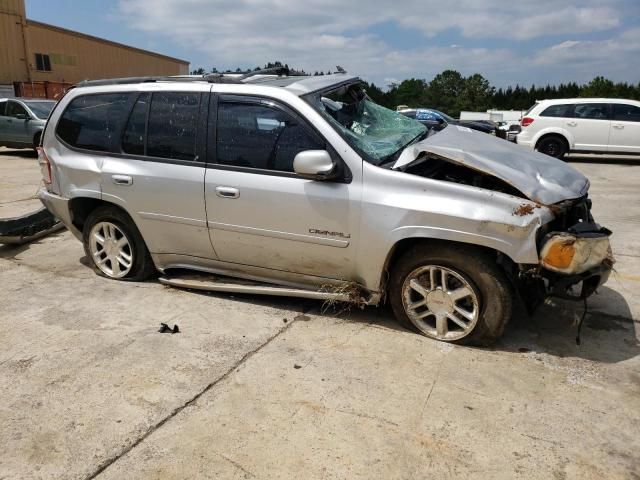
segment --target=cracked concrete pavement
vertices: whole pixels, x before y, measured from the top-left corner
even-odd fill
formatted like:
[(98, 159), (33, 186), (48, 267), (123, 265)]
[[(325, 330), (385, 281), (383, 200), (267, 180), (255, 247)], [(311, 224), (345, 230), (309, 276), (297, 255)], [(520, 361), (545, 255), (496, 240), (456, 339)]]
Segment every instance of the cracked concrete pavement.
[[(591, 178), (595, 218), (615, 232), (612, 241), (618, 264), (610, 282), (591, 300), (580, 347), (575, 345), (575, 322), (582, 312), (581, 305), (563, 302), (543, 306), (531, 319), (518, 310), (500, 342), (488, 350), (436, 343), (398, 327), (387, 310), (371, 308), (338, 317), (321, 313), (320, 302), (250, 296), (193, 293), (165, 287), (157, 282), (127, 283), (98, 278), (86, 265), (81, 244), (65, 231), (24, 246), (0, 246), (0, 445), (0, 478), (120, 479), (225, 478), (564, 478), (568, 479), (635, 478), (640, 466), (640, 285), (640, 248), (635, 238), (640, 221), (639, 164), (573, 163)], [(18, 199), (38, 170), (34, 158), (23, 158), (19, 175), (11, 162), (12, 194)], [(180, 324), (181, 334), (157, 333), (160, 322)], [(4, 154), (0, 152), (0, 171), (6, 167)]]

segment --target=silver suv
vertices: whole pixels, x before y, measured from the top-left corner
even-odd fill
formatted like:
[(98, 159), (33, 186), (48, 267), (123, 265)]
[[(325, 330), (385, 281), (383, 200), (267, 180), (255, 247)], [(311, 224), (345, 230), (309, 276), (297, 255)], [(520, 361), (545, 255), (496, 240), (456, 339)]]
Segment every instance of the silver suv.
[(162, 283), (181, 287), (330, 299), (377, 305), (388, 301), (396, 317), (421, 333), (438, 340), (483, 345), (500, 336), (510, 316), (514, 297), (533, 307), (550, 294), (584, 299), (607, 279), (613, 262), (608, 239), (610, 232), (592, 221), (587, 178), (563, 162), (461, 126), (451, 125), (438, 132), (429, 132), (421, 123), (371, 102), (359, 78), (342, 73), (313, 78), (272, 74), (131, 79), (85, 82), (70, 90), (52, 113), (38, 153), (45, 183), (38, 194), (45, 205), (84, 243), (86, 254), (98, 274), (117, 280), (144, 280), (160, 270)]

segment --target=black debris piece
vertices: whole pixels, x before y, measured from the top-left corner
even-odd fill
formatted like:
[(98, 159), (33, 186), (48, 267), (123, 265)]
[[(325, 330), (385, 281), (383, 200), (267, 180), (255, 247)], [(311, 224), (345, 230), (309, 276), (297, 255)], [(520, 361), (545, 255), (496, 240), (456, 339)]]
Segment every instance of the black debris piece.
[(170, 334), (180, 333), (179, 327), (176, 323), (173, 328), (169, 327), (166, 323), (161, 323), (161, 328), (157, 331), (160, 333), (172, 333)]

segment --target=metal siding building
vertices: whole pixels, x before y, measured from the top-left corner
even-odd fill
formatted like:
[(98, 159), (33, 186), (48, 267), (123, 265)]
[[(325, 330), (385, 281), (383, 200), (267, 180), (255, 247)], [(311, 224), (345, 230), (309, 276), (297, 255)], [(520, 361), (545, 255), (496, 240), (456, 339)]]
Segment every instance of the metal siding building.
[(26, 19), (24, 0), (0, 0), (0, 84), (9, 84), (16, 82), (42, 81), (75, 83), (81, 80), (130, 76), (163, 75), (175, 75), (188, 74), (189, 62), (179, 59), (136, 48), (47, 24)]

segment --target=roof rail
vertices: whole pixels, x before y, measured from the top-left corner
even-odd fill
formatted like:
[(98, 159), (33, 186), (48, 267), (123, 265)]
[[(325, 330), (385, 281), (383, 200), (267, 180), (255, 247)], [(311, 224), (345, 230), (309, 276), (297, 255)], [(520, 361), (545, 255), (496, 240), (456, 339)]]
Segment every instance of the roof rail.
[(142, 83), (163, 82), (205, 82), (212, 83), (241, 84), (249, 81), (253, 76), (265, 75), (290, 76), (290, 71), (288, 67), (279, 66), (279, 67), (266, 68), (243, 73), (210, 73), (202, 75), (160, 76), (136, 77), (129, 77), (95, 80), (84, 80), (77, 83), (75, 87), (102, 86)]
[(79, 82), (74, 86), (78, 87), (117, 85), (143, 83), (166, 82), (198, 82), (221, 83), (241, 83), (238, 77), (231, 77), (220, 74), (209, 74), (200, 76), (160, 76), (138, 77), (130, 77), (94, 80), (86, 80)]

